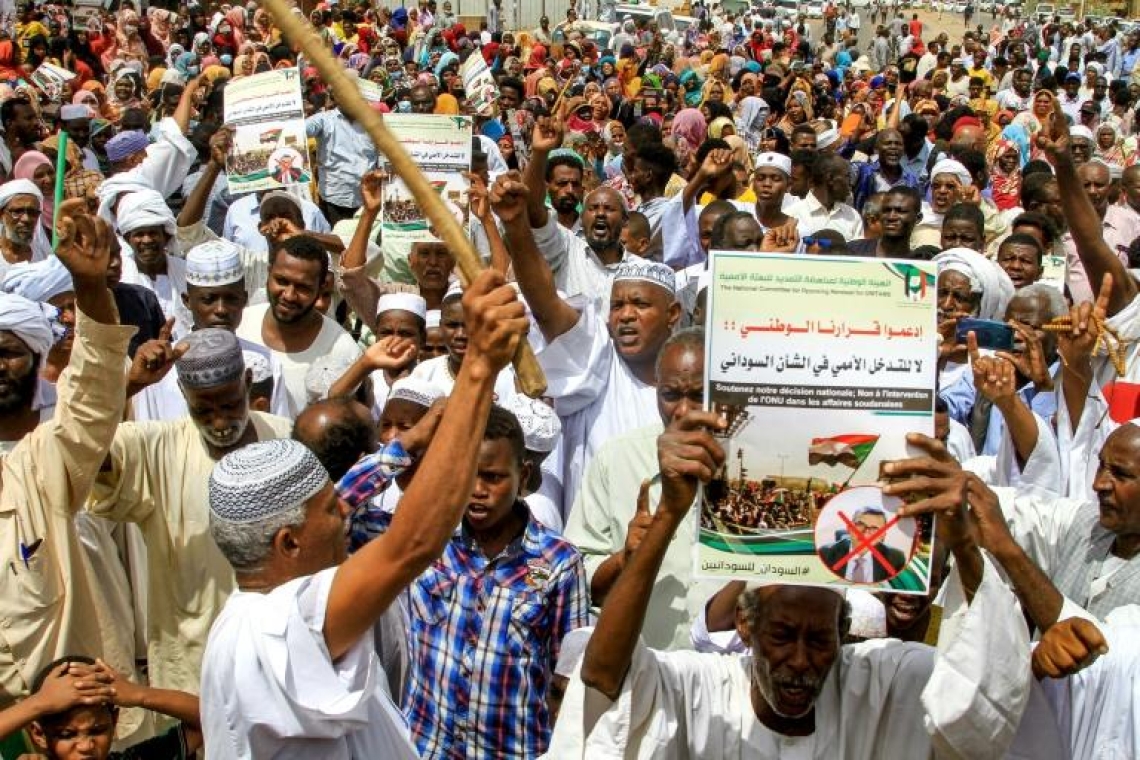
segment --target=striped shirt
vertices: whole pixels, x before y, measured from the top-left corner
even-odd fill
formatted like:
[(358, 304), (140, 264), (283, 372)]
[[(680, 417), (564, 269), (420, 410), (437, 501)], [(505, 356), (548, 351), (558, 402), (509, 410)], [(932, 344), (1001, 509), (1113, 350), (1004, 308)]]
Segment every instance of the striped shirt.
[(537, 757), (546, 751), (552, 728), (547, 702), (548, 683), (565, 633), (589, 624), (589, 597), (584, 567), (579, 551), (530, 516), (525, 529), (499, 556), (487, 559), (463, 526), (458, 530), (439, 559), (414, 582), (411, 588), (412, 667), (404, 702), (414, 740), (424, 759), (500, 760)]

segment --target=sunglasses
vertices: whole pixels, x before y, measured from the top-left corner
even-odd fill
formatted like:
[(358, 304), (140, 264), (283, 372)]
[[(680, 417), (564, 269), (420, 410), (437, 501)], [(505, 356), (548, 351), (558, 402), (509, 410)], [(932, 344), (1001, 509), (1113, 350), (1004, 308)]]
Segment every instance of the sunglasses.
[(826, 238), (816, 237), (809, 237), (811, 236), (802, 238), (805, 247), (817, 246), (825, 250), (831, 249), (834, 241)]

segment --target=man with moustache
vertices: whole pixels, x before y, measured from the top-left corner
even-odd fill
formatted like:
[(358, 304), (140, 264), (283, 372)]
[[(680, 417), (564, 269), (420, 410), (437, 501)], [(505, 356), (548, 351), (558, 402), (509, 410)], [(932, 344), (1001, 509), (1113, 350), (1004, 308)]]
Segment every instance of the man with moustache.
[(45, 233), (36, 233), (40, 226), (40, 214), (43, 198), (39, 189), (31, 180), (13, 180), (0, 186), (0, 277), (14, 264), (38, 260), (50, 255), (50, 246)]
[(97, 516), (138, 525), (147, 547), (147, 628), (149, 675), (151, 686), (197, 692), (203, 648), (212, 622), (234, 588), (234, 573), (210, 537), (206, 483), (216, 462), (227, 453), (255, 442), (289, 436), (291, 421), (249, 409), (249, 375), (238, 338), (227, 328), (204, 328), (192, 332), (180, 346), (186, 351), (174, 366), (190, 414), (176, 420), (157, 422), (128, 422), (120, 425), (88, 503), (88, 509)]
[(268, 279), (266, 283), (268, 303), (247, 307), (237, 331), (238, 337), (269, 348), (282, 367), (285, 384), (294, 407), (301, 410), (307, 403), (305, 376), (314, 362), (329, 355), (340, 355), (346, 367), (360, 355), (360, 350), (349, 333), (333, 320), (316, 309), (316, 304), (329, 275), (329, 259), (325, 249), (318, 241), (307, 235), (297, 235), (286, 239), (270, 250)]

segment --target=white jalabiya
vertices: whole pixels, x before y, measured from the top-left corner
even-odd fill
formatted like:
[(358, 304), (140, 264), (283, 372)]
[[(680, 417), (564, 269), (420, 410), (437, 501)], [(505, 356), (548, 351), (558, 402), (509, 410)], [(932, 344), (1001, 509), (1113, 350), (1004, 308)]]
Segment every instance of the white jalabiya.
[(230, 596), (208, 636), (202, 670), (201, 711), (207, 758), (298, 760), (349, 760), (353, 758), (382, 758), (386, 760), (412, 760), (418, 756), (410, 740), (406, 721), (387, 694), (387, 678), (377, 656), (371, 632), (362, 636), (345, 655), (333, 662), (322, 634), (330, 590), (337, 571), (335, 567), (288, 582), (265, 594), (237, 591)]
[[(1044, 679), (1036, 686), (1013, 746), (1005, 760), (1122, 760), (1140, 757), (1140, 649), (1135, 645), (1140, 638), (1140, 605), (1128, 605), (1112, 610), (1103, 621), (1095, 621), (1108, 642), (1109, 653), (1099, 658), (1089, 667), (1065, 679)], [(1093, 618), (1075, 605), (1067, 605), (1060, 618), (1077, 617)]]
[[(580, 295), (603, 302), (603, 308), (608, 309), (612, 282), (619, 262), (614, 264), (604, 264), (582, 238), (558, 224), (556, 215), (549, 212), (547, 225), (533, 230), (537, 249), (542, 252), (552, 271), (557, 289), (570, 297)], [(632, 255), (622, 251), (622, 262)]]
[[(1061, 456), (1052, 430), (1048, 423), (1035, 413), (1033, 416), (1038, 428), (1038, 434), (1036, 446), (1022, 468), (1018, 464), (1015, 449), (1009, 429), (1006, 427), (996, 455), (980, 455), (961, 462), (963, 467), (977, 475), (990, 486), (1003, 487), (1031, 487), (1053, 493), (1059, 493), (1061, 486)], [(957, 423), (951, 419), (952, 425)]]
[[(451, 372), (448, 363), (448, 356), (444, 355), (430, 359), (417, 365), (412, 371), (411, 375), (426, 381), (444, 391), (446, 395), (450, 395), (455, 385), (455, 377)], [(517, 392), (515, 388), (515, 377), (513, 369), (509, 366), (498, 373), (494, 388), (494, 402), (502, 407)]]
[(586, 467), (599, 448), (614, 437), (659, 422), (655, 388), (638, 379), (619, 355), (608, 332), (606, 321), (598, 311), (575, 298), (570, 303), (580, 310), (580, 318), (573, 328), (536, 352), (548, 383), (547, 395), (555, 400), (555, 408), (563, 423), (563, 504), (574, 504)]
[(1013, 739), (1030, 691), (1029, 640), (1017, 601), (987, 559), (983, 581), (968, 607), (956, 570), (947, 581), (947, 611), (939, 651), (920, 644), (881, 639), (843, 647), (815, 705), (816, 731), (808, 737), (787, 737), (770, 730), (757, 720), (751, 701), (751, 657), (683, 652), (661, 653), (639, 646), (616, 703), (585, 687), (577, 674), (571, 681), (547, 756), (551, 760), (630, 758), (661, 760), (708, 758), (740, 760), (880, 760), (938, 758), (998, 759)]

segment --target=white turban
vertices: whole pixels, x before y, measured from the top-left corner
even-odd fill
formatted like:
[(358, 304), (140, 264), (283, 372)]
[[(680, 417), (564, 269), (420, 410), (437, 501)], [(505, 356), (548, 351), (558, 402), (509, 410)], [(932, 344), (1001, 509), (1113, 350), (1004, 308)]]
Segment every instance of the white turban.
[(969, 186), (973, 184), (973, 180), (969, 172), (963, 164), (953, 159), (945, 158), (935, 163), (931, 170), (930, 175), (931, 180), (941, 174), (949, 174), (958, 178), (964, 186)]
[(49, 312), (54, 311), (53, 307), (45, 306), (18, 295), (3, 293), (0, 297), (0, 331), (9, 331), (26, 344), (31, 352), (39, 357), (45, 356), (57, 340), (49, 317)]
[(21, 263), (11, 266), (0, 283), (0, 288), (3, 292), (20, 296), (32, 301), (45, 302), (58, 295), (75, 291), (71, 274), (54, 255), (42, 261)]
[(174, 239), (177, 231), (175, 218), (161, 194), (153, 190), (140, 190), (124, 195), (118, 209), (117, 218), (117, 228), (121, 236), (142, 228), (160, 226)]
[(981, 293), (978, 316), (983, 319), (1004, 320), (1006, 308), (1015, 291), (1013, 283), (1001, 267), (978, 252), (965, 248), (952, 248), (937, 255), (932, 259), (939, 266), (939, 271), (956, 271), (969, 279), (972, 292)]
[[(152, 191), (151, 185), (139, 179), (139, 175), (134, 170), (110, 176), (100, 184), (97, 192), (100, 200), (98, 215), (113, 226), (116, 226), (116, 202), (123, 196), (130, 193)], [(125, 208), (120, 204), (119, 208)]]
[(0, 185), (0, 209), (5, 208), (12, 199), (20, 195), (33, 195), (42, 205), (43, 201), (43, 195), (35, 183), (27, 179), (15, 179)]
[(1087, 127), (1083, 125), (1075, 125), (1070, 127), (1070, 138), (1080, 137), (1088, 140), (1091, 142), (1095, 142), (1095, 138), (1093, 132)]
[(783, 154), (772, 152), (763, 152), (755, 157), (755, 168), (769, 167), (777, 169), (786, 175), (790, 176), (791, 172), (791, 159)]

